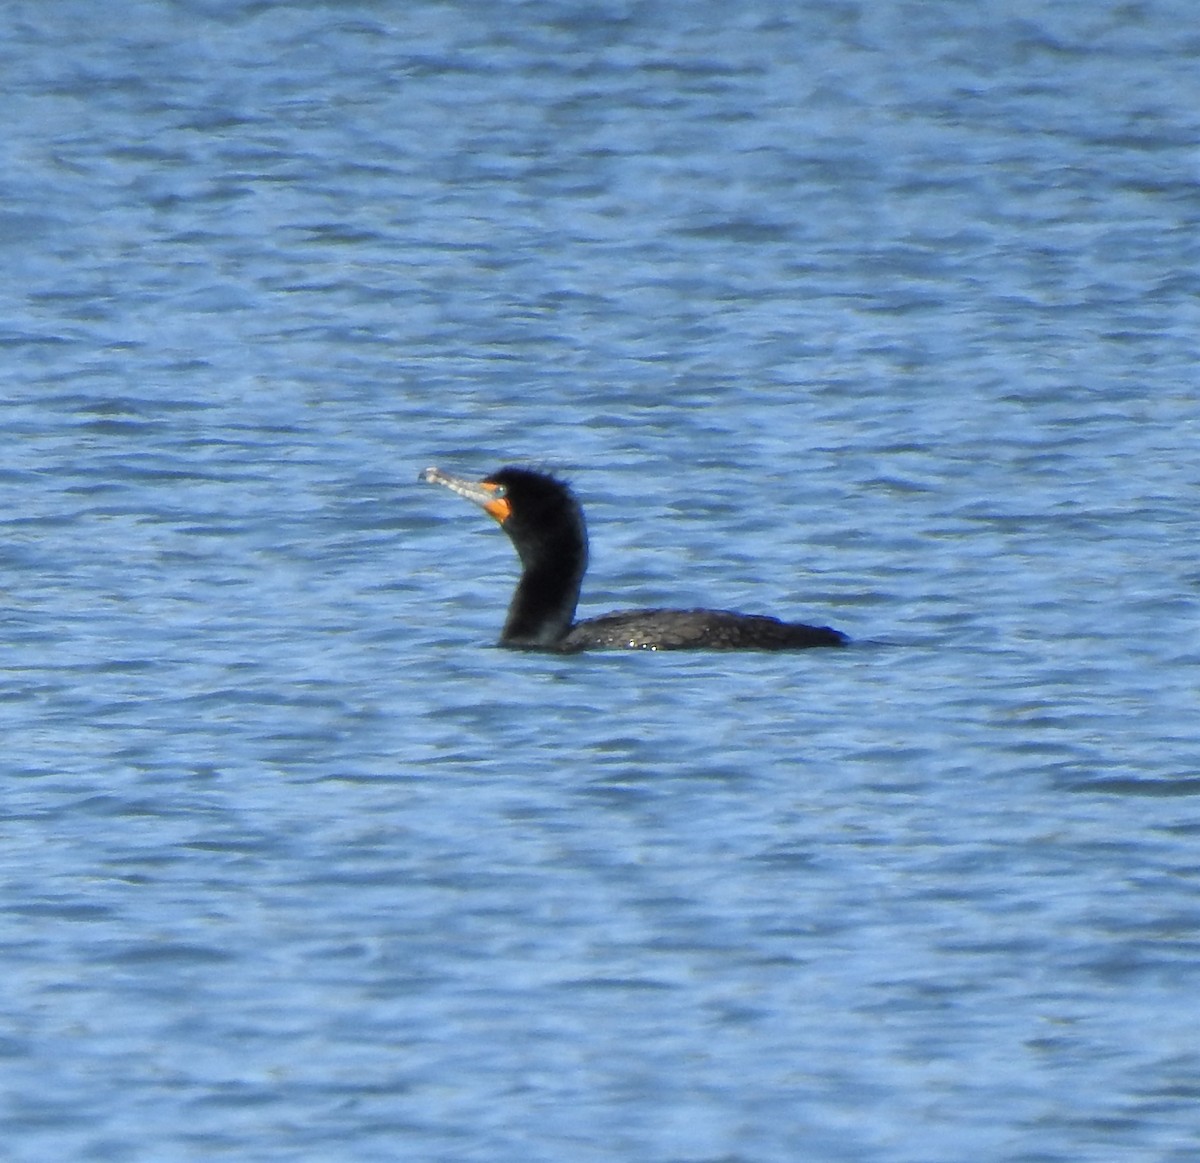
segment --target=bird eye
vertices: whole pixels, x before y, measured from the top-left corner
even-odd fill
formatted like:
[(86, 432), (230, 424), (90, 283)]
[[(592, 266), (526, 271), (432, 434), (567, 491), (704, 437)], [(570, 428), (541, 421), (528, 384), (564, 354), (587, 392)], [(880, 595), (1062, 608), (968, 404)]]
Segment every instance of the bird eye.
[(497, 484), (492, 484), (488, 486), (494, 499), (502, 499), (506, 497), (507, 493), (507, 489), (505, 486)]

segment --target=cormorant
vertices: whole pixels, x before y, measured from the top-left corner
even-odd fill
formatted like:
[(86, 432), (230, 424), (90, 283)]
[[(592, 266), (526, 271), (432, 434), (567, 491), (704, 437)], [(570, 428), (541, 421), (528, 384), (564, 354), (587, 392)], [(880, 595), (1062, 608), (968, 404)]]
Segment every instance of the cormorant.
[(506, 647), (566, 652), (594, 649), (647, 649), (783, 650), (843, 646), (847, 636), (834, 629), (781, 621), (773, 617), (710, 609), (644, 609), (620, 611), (576, 622), (574, 617), (589, 553), (586, 528), (581, 505), (565, 483), (545, 473), (518, 467), (505, 467), (478, 482), (452, 476), (433, 466), (424, 470), (419, 479), (446, 487), (480, 506), (497, 521), (513, 543), (522, 564), (522, 574), (513, 595), (499, 642)]

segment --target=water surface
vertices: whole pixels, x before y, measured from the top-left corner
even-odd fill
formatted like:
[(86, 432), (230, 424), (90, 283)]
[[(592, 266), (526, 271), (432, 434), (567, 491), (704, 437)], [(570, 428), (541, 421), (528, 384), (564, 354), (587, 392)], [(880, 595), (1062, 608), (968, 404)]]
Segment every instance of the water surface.
[[(956, 1163), (967, 1156), (1018, 1163), (1194, 1159), (1200, 1137), (1197, 636), (1200, 87), (1190, 5), (1025, 1), (994, 13), (956, 4), (464, 3), (298, 5), (143, 0), (116, 13), (80, 3), (8, 6), (4, 34), (4, 461), (0, 473), (4, 645), (0, 1113), (7, 1159), (33, 1161), (343, 1160)], [(583, 613), (642, 604), (721, 605), (834, 624), (856, 638), (852, 650), (801, 654), (532, 656), (494, 648), (516, 564), (503, 535), (469, 506), (414, 481), (425, 464), (480, 475), (514, 459), (567, 473), (586, 503), (594, 543)]]

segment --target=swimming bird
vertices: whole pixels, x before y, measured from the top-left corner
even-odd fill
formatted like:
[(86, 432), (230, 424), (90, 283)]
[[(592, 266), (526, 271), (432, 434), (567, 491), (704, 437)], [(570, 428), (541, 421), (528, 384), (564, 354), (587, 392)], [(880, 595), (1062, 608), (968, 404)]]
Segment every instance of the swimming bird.
[(678, 650), (683, 649), (738, 650), (788, 650), (846, 645), (847, 636), (834, 629), (784, 621), (768, 616), (713, 609), (641, 609), (620, 611), (576, 622), (574, 618), (588, 558), (588, 540), (582, 508), (568, 484), (546, 473), (522, 467), (506, 467), (478, 481), (457, 477), (430, 466), (418, 479), (443, 486), (485, 509), (509, 536), (520, 558), (522, 573), (513, 594), (499, 641), (505, 647), (562, 652), (604, 649)]

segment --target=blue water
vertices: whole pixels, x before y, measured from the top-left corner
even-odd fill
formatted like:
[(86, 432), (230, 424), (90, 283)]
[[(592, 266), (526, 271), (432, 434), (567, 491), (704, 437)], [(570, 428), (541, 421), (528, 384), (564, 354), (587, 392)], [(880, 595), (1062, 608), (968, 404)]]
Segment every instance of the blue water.
[[(4, 5), (0, 337), (3, 806), (0, 815), (0, 1159), (524, 1163), (962, 1163), (1191, 1163), (1200, 1153), (1200, 564), (1200, 39), (1191, 2), (620, 2), (272, 4), (229, 0)], [(515, 460), (567, 473), (586, 503), (594, 547), (582, 613), (646, 604), (719, 605), (833, 624), (857, 641), (843, 653), (544, 657), (494, 649), (516, 566), (507, 540), (471, 506), (415, 480), (427, 464), (480, 475)]]

